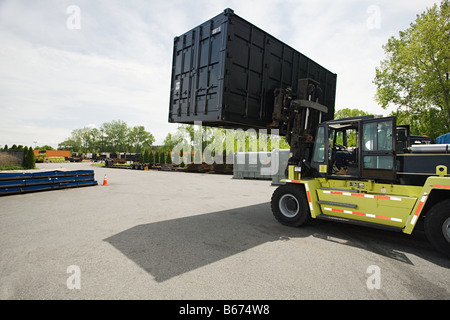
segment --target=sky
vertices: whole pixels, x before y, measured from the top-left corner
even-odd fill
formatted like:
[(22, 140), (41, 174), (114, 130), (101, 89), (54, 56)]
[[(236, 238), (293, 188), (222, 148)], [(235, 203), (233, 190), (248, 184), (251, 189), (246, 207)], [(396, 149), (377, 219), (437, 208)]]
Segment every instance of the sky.
[(426, 0), (367, 1), (363, 0), (260, 0), (216, 1), (196, 0), (187, 1), (173, 0), (94, 0), (0, 0), (0, 146), (17, 144), (26, 146), (49, 145), (55, 147), (70, 136), (72, 131), (86, 126), (99, 128), (103, 123), (119, 119), (131, 126), (144, 126), (156, 139), (155, 144), (161, 144), (168, 133), (175, 133), (178, 124), (168, 124), (173, 39), (230, 8), (238, 15), (307, 56), (337, 75), (336, 109), (355, 108), (374, 114), (388, 115), (389, 111), (380, 108), (374, 98), (376, 88), (373, 82), (376, 68), (385, 57), (382, 47), (391, 36), (398, 36), (399, 31), (407, 29), (416, 16), (440, 1)]

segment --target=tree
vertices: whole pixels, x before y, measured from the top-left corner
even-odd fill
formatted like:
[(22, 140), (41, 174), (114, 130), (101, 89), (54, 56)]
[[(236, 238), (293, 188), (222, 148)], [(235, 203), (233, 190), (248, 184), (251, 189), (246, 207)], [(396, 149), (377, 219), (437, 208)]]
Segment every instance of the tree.
[(180, 166), (181, 168), (185, 168), (186, 166), (183, 159), (184, 159), (184, 151), (182, 150), (181, 149), (180, 154), (181, 161)]
[(28, 152), (28, 148), (26, 145), (23, 149), (24, 153), (23, 154), (23, 167), (26, 168)]
[(412, 113), (406, 110), (398, 110), (392, 113), (392, 115), (396, 116), (398, 124), (410, 124), (410, 135), (426, 135), (435, 139), (437, 137), (443, 134), (444, 122), (450, 120), (443, 119), (438, 115), (439, 111), (434, 108), (430, 108), (432, 109), (422, 111), (421, 113)]
[(149, 163), (150, 161), (149, 150), (147, 149), (146, 148), (143, 154), (143, 162), (145, 163)]
[(81, 152), (86, 153), (90, 152), (95, 153), (107, 151), (108, 152), (133, 152), (140, 153), (143, 149), (151, 146), (155, 140), (153, 136), (150, 132), (147, 132), (143, 126), (129, 127), (126, 122), (119, 120), (103, 124), (100, 129), (88, 127), (73, 130), (70, 138), (62, 142), (58, 146), (58, 150), (71, 150), (74, 152)]
[(101, 128), (106, 135), (105, 140), (105, 147), (106, 151), (115, 152), (127, 152), (127, 142), (128, 128), (127, 123), (121, 120), (115, 121), (114, 120), (109, 123), (104, 123)]
[(34, 169), (35, 167), (36, 158), (32, 147), (31, 147), (25, 152), (24, 157), (24, 162), (23, 167), (26, 169)]
[(336, 111), (334, 119), (341, 119), (353, 117), (357, 117), (369, 115), (368, 113), (362, 110), (358, 109), (343, 108), (345, 109), (338, 110)]
[(36, 146), (35, 149), (38, 150), (54, 150), (54, 148), (48, 145), (46, 145), (39, 147), (40, 146)]
[(58, 150), (70, 150), (74, 152), (77, 152), (81, 150), (81, 141), (78, 141), (73, 138), (70, 138), (58, 144)]
[(155, 159), (154, 154), (150, 149), (149, 154), (149, 161), (147, 161), (151, 164), (155, 164)]
[(167, 151), (167, 154), (165, 162), (167, 164), (172, 164), (172, 158), (170, 150), (168, 153)]
[(88, 137), (89, 141), (88, 146), (88, 150), (85, 151), (94, 153), (101, 152), (102, 150), (102, 133), (99, 129), (95, 128), (91, 128), (88, 133)]
[[(357, 109), (343, 108), (345, 109), (337, 110), (335, 114), (335, 119), (341, 119), (355, 117), (359, 117), (369, 115), (368, 113), (362, 110), (358, 109)], [(348, 130), (347, 145), (349, 147), (357, 147), (358, 143), (357, 139), (358, 139), (356, 130), (352, 129), (354, 130)], [(343, 138), (342, 136), (338, 136), (336, 142), (342, 145), (344, 144)]]
[[(411, 123), (412, 132), (429, 135), (433, 137), (450, 131), (450, 82), (449, 78), (450, 68), (450, 5), (449, 0), (443, 0), (439, 6), (436, 4), (418, 16), (407, 30), (399, 32), (399, 38), (391, 37), (383, 47), (386, 57), (376, 69), (376, 75), (374, 81), (377, 87), (376, 100), (385, 109), (392, 105), (397, 107), (396, 115), (404, 122)], [(421, 128), (416, 127), (414, 119), (421, 119)]]
[(154, 136), (149, 132), (145, 130), (144, 126), (135, 126), (128, 130), (127, 139), (128, 137), (128, 143), (132, 152), (140, 153), (142, 149), (142, 148), (146, 148), (151, 146), (155, 140)]
[(177, 129), (177, 134), (175, 135), (170, 134), (172, 133), (168, 133), (163, 143), (163, 149), (166, 151), (172, 151), (178, 143), (182, 142), (183, 139), (178, 133), (181, 131)]

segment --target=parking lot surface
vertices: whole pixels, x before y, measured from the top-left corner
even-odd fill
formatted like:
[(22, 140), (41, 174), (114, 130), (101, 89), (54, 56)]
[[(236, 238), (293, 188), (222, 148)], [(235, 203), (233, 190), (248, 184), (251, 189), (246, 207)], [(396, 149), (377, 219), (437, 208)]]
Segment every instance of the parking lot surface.
[[(432, 247), (420, 230), (409, 235), (325, 221), (316, 221), (302, 228), (291, 228), (280, 225), (271, 214), (270, 199), (275, 187), (268, 181), (234, 179), (228, 175), (113, 169), (94, 167), (88, 163), (38, 164), (40, 168), (94, 169), (98, 186), (15, 195), (0, 197), (0, 299), (263, 299), (279, 300), (313, 299), (450, 299), (450, 261)], [(106, 174), (108, 186), (101, 185)]]

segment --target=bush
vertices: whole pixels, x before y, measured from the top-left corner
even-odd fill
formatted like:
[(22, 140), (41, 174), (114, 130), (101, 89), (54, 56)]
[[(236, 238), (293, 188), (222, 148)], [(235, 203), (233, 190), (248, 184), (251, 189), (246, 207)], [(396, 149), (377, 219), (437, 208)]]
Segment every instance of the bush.
[(50, 157), (46, 158), (47, 161), (51, 163), (56, 163), (65, 162), (65, 158), (63, 157)]
[(13, 165), (9, 164), (11, 165), (0, 165), (0, 171), (17, 170), (22, 170), (25, 169), (21, 166), (17, 165)]
[(36, 158), (36, 163), (43, 163), (46, 157), (46, 155), (44, 154), (39, 154), (35, 156)]
[(16, 166), (21, 167), (21, 164), (18, 158), (5, 152), (6, 153), (0, 153), (0, 165), (1, 167), (8, 166)]
[(30, 147), (26, 152), (25, 154), (24, 165), (23, 164), (24, 169), (33, 169), (35, 168), (36, 158), (32, 147)]

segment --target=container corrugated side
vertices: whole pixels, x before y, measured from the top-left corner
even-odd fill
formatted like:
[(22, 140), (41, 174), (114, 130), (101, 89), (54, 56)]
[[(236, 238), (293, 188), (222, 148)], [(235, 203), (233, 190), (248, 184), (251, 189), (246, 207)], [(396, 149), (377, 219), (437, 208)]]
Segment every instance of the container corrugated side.
[(174, 39), (171, 88), (169, 111), (169, 122), (192, 124), (196, 121), (202, 121), (204, 125), (216, 127), (241, 128), (249, 127), (258, 128), (267, 128), (272, 121), (273, 103), (273, 91), (277, 88), (297, 88), (299, 78), (311, 78), (319, 82), (323, 92), (320, 103), (328, 107), (329, 113), (323, 117), (324, 121), (333, 119), (336, 87), (336, 75), (289, 46), (235, 14), (230, 8), (222, 13), (180, 36)]

